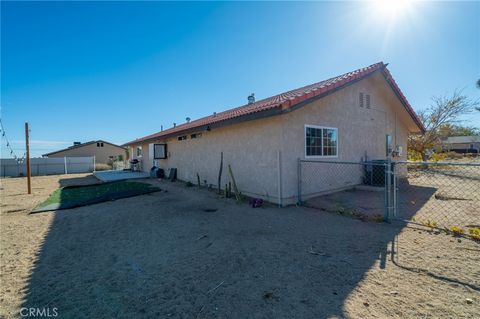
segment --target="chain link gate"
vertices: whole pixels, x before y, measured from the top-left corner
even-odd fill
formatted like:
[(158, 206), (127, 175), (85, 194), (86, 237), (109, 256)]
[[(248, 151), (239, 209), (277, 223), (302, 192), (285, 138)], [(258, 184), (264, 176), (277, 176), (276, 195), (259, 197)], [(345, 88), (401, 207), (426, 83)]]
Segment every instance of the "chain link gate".
[(480, 240), (480, 164), (393, 161), (389, 159), (376, 161), (356, 162), (329, 160), (306, 160), (298, 159), (298, 204), (333, 212), (369, 219), (382, 220), (387, 222), (396, 221), (422, 226), (448, 234), (476, 240)]

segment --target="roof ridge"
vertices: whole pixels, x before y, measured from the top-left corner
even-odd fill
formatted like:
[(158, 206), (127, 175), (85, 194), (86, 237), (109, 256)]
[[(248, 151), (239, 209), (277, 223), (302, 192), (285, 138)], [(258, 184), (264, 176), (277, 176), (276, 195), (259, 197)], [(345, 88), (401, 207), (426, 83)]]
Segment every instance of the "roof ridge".
[(402, 102), (420, 129), (424, 131), (423, 125), (413, 110), (386, 67), (388, 65), (381, 61), (374, 64), (327, 79), (268, 97), (250, 104), (246, 104), (210, 115), (204, 116), (198, 119), (178, 125), (156, 133), (151, 134), (124, 144), (122, 145), (127, 145), (156, 138), (165, 137), (172, 134), (178, 134), (184, 131), (214, 124), (223, 121), (255, 113), (274, 109), (280, 106), (290, 108), (300, 103), (309, 99), (323, 94), (327, 94), (333, 90), (341, 87), (359, 79), (369, 75), (378, 70), (384, 70), (383, 74)]

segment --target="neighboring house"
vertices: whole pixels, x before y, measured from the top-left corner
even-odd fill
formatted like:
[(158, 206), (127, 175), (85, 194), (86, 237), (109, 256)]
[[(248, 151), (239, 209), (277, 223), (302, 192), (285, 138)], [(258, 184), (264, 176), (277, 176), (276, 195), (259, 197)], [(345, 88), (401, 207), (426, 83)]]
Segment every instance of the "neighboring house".
[(455, 136), (451, 137), (448, 137), (442, 140), (440, 145), (436, 147), (438, 151), (452, 151), (460, 153), (476, 153), (476, 154), (480, 153), (480, 136)]
[[(409, 133), (424, 133), (424, 127), (393, 79), (385, 64), (381, 62), (365, 68), (255, 102), (252, 94), (246, 105), (191, 121), (127, 143), (133, 157), (142, 161), (145, 172), (155, 165), (165, 169), (176, 168), (179, 179), (196, 183), (198, 174), (202, 183), (211, 184), (216, 188), (220, 162), (220, 153), (223, 152), (223, 166), (222, 185), (229, 182), (227, 165), (231, 165), (238, 188), (244, 194), (282, 204), (294, 203), (297, 195), (297, 159), (303, 159), (359, 162), (363, 159), (384, 159), (386, 155), (386, 134), (391, 141), (393, 149), (404, 149), (399, 159), (406, 160), (407, 138)], [(332, 189), (348, 183), (337, 178), (332, 184)], [(314, 182), (326, 182), (321, 177)]]
[(126, 148), (101, 140), (97, 140), (84, 143), (74, 142), (74, 145), (64, 149), (41, 155), (44, 157), (86, 157), (95, 156), (95, 162), (98, 163), (111, 164), (114, 159), (119, 159), (121, 156), (125, 161), (126, 157)]

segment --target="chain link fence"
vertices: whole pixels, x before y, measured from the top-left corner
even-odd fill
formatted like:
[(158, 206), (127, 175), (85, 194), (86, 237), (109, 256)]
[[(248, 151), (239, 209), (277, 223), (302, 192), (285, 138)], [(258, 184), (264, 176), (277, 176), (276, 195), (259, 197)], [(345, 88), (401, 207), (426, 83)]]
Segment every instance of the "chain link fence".
[(394, 174), (396, 179), (395, 206), (393, 218), (425, 226), (431, 229), (464, 237), (473, 237), (473, 239), (480, 239), (480, 164), (448, 163), (415, 163), (401, 162), (395, 164)]
[(298, 160), (298, 203), (307, 206), (322, 210), (365, 219), (383, 220), (388, 217), (389, 205), (387, 198), (387, 184), (392, 185), (393, 181), (391, 174), (387, 174), (388, 163), (384, 161), (354, 162), (314, 160)]
[(395, 162), (384, 160), (361, 162), (352, 162), (324, 160), (302, 160), (298, 159), (298, 203), (307, 206), (354, 217), (379, 221), (391, 221), (398, 220), (427, 227), (443, 233), (480, 240), (480, 164)]
[(391, 255), (390, 262), (403, 270), (421, 274), (447, 283), (455, 287), (461, 285), (480, 292), (480, 279), (478, 275), (480, 232), (480, 164), (448, 163), (419, 163), (382, 161), (356, 162), (298, 160), (298, 202), (303, 205), (317, 209), (363, 220), (376, 222), (387, 221), (387, 226), (383, 229), (387, 235), (391, 237), (385, 249)]

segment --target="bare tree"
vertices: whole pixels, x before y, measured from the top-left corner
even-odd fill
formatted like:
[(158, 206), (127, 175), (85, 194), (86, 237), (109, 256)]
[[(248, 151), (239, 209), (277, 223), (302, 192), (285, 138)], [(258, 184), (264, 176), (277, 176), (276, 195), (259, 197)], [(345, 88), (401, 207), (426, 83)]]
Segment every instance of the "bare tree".
[(427, 159), (426, 151), (433, 147), (440, 140), (441, 134), (440, 129), (447, 124), (459, 123), (458, 118), (462, 115), (469, 113), (475, 108), (480, 107), (480, 100), (473, 100), (468, 97), (460, 90), (456, 90), (451, 96), (432, 97), (433, 104), (429, 108), (418, 113), (419, 117), (426, 129), (425, 135), (413, 135), (409, 136), (408, 145), (409, 148), (419, 153), (425, 162)]
[[(478, 79), (476, 83), (476, 86), (479, 90), (480, 88), (480, 79)], [(480, 107), (479, 108), (478, 106), (474, 108), (478, 111), (480, 111)]]

